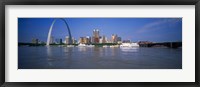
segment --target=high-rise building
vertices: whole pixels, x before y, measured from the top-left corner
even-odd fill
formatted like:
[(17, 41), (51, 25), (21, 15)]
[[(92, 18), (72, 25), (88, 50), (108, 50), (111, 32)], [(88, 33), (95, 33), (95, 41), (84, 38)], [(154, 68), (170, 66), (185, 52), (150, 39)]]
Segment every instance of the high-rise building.
[(73, 36), (72, 38), (72, 44), (75, 44), (76, 42), (75, 38)]
[(66, 36), (65, 42), (67, 43), (65, 44), (70, 44), (69, 40), (69, 36)]
[(53, 44), (54, 42), (54, 37), (52, 35), (50, 38), (50, 44)]
[(83, 37), (83, 43), (86, 44), (87, 44), (88, 40), (86, 37)]
[(79, 43), (84, 44), (84, 37), (80, 37), (79, 39)]
[(73, 41), (73, 44), (77, 44), (77, 40), (75, 38)]
[(121, 37), (117, 37), (117, 43), (122, 43), (122, 41)]
[(121, 37), (117, 37), (117, 41), (121, 41), (122, 40)]
[(86, 36), (87, 40), (87, 44), (91, 44), (91, 37), (90, 36)]
[(106, 37), (103, 35), (102, 39), (102, 43), (107, 43)]
[(102, 39), (103, 40), (101, 36), (99, 39), (99, 43), (102, 43)]
[(89, 38), (87, 37), (80, 37), (79, 42), (79, 43), (84, 44), (90, 44)]
[(117, 35), (116, 34), (112, 34), (111, 39), (112, 44), (113, 43), (117, 43)]
[(63, 44), (62, 39), (59, 39), (59, 44)]
[(99, 34), (99, 30), (98, 29), (94, 29), (93, 32), (93, 38), (92, 36), (93, 41), (92, 39), (93, 43), (99, 43), (99, 39), (100, 35)]

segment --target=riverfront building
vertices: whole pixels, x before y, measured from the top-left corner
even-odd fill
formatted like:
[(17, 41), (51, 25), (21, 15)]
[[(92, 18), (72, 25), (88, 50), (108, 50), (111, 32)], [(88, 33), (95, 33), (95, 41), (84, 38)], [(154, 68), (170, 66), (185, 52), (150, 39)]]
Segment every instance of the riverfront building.
[(117, 37), (117, 43), (122, 43), (122, 41), (121, 37)]
[(59, 44), (63, 44), (62, 39), (59, 39)]
[(86, 40), (87, 44), (91, 44), (91, 37), (90, 36), (86, 36), (86, 37), (87, 42)]
[(50, 38), (50, 44), (53, 44), (54, 42), (54, 37), (52, 35)]
[(72, 39), (72, 44), (76, 44), (76, 40), (73, 36)]
[(99, 31), (100, 30), (97, 29), (93, 30), (93, 32), (92, 43), (99, 43), (99, 38), (100, 40), (99, 36), (100, 38)]
[(102, 39), (102, 43), (107, 43), (107, 38), (103, 35)]
[(65, 44), (70, 44), (69, 39), (70, 41), (69, 36), (66, 36), (65, 42), (67, 43)]
[(79, 43), (84, 44), (84, 37), (80, 37), (79, 39)]
[(112, 34), (111, 39), (112, 44), (113, 43), (117, 43), (117, 38), (118, 40), (117, 34)]
[(80, 37), (79, 39), (79, 43), (84, 44), (90, 44), (89, 38), (87, 37)]
[[(122, 39), (120, 36), (119, 38), (117, 34), (113, 34), (111, 35), (111, 39), (107, 39), (107, 38), (105, 35), (101, 36), (100, 35), (100, 31), (98, 29), (94, 29), (93, 31), (93, 35), (91, 37), (89, 36), (80, 37), (78, 41), (78, 43), (83, 44), (90, 44), (105, 43), (120, 43), (118, 44), (122, 43)], [(68, 36), (66, 39), (66, 44), (68, 42), (69, 38)], [(73, 42), (73, 37), (72, 40)]]

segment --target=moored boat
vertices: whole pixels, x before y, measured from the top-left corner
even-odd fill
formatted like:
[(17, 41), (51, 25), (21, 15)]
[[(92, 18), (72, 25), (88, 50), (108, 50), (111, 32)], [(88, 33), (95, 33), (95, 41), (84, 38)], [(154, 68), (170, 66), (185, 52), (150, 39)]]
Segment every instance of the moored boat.
[(74, 45), (67, 45), (67, 47), (74, 47)]
[(102, 47), (106, 48), (110, 46), (105, 45)]
[(95, 47), (95, 45), (86, 45), (86, 47)]
[(139, 47), (139, 44), (137, 43), (123, 43), (119, 46), (122, 47), (126, 47), (130, 48), (135, 47)]
[(86, 47), (86, 44), (81, 44), (81, 43), (77, 46), (80, 47)]

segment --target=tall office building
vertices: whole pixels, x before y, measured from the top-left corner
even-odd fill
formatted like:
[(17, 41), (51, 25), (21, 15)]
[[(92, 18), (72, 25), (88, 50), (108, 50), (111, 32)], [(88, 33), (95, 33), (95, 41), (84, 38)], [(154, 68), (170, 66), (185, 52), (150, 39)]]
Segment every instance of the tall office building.
[(87, 44), (91, 44), (91, 37), (90, 36), (86, 36), (87, 40)]
[(63, 44), (62, 39), (59, 39), (59, 44)]
[(103, 35), (102, 39), (102, 43), (107, 43), (106, 37)]
[(100, 35), (99, 34), (99, 30), (98, 29), (94, 29), (93, 32), (93, 38), (92, 36), (93, 41), (92, 39), (93, 43), (99, 43), (99, 39)]
[(73, 44), (77, 44), (77, 40), (75, 38), (73, 41)]
[(54, 37), (52, 35), (50, 38), (50, 44), (53, 44), (54, 42)]
[(122, 41), (121, 37), (117, 37), (117, 43), (122, 43)]
[(84, 41), (83, 42), (84, 44), (88, 44), (89, 43), (89, 39), (85, 37), (83, 39)]
[(72, 37), (72, 44), (76, 44), (76, 41), (74, 37)]
[(117, 43), (117, 40), (118, 38), (116, 34), (112, 34), (111, 39), (112, 44), (113, 43)]
[(79, 39), (79, 43), (84, 44), (84, 37), (80, 37)]
[(65, 38), (66, 44), (70, 44), (69, 40), (69, 36), (66, 36), (66, 40)]

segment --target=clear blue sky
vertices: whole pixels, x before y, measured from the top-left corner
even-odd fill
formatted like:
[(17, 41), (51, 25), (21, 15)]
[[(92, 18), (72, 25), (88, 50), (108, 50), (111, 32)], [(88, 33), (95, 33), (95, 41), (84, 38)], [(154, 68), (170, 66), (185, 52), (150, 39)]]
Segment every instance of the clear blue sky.
[[(155, 42), (176, 41), (182, 41), (182, 18), (65, 18), (70, 28), (72, 36), (73, 37), (78, 40), (80, 38), (78, 37), (88, 36), (92, 36), (92, 32), (95, 28), (100, 30), (100, 36), (104, 35), (109, 39), (110, 39), (112, 34), (116, 34), (122, 38), (122, 40), (126, 40), (129, 39), (133, 41), (151, 41)], [(42, 41), (46, 42), (50, 26), (54, 19), (55, 18), (18, 18), (18, 42), (32, 42), (30, 41), (34, 38), (38, 38), (41, 42)], [(53, 27), (52, 36), (56, 39), (62, 38), (63, 40), (68, 34), (67, 28), (66, 26), (62, 20), (57, 20)]]

